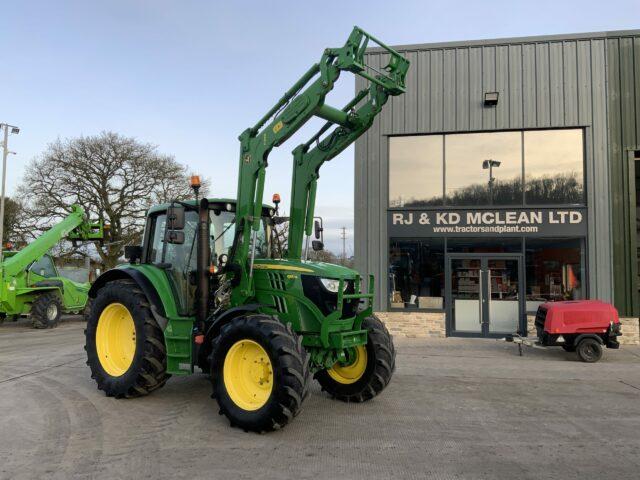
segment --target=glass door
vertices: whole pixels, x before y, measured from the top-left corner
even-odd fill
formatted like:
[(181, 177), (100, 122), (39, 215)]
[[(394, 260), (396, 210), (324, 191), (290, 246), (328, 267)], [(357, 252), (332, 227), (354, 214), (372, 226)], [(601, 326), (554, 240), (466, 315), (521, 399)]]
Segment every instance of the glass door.
[(450, 303), (450, 313), (454, 332), (482, 334), (482, 283), (483, 279), (482, 262), (481, 258), (450, 258), (450, 264), (449, 287), (451, 292), (447, 296)]
[(450, 255), (447, 265), (448, 334), (456, 336), (493, 337), (520, 332), (526, 327), (522, 326), (524, 307), (522, 292), (522, 283), (521, 258), (512, 256), (475, 255)]
[(514, 333), (519, 331), (521, 290), (519, 279), (519, 260), (511, 258), (499, 259), (490, 258), (486, 260), (487, 267), (486, 271), (487, 281), (487, 314), (488, 332), (493, 333)]

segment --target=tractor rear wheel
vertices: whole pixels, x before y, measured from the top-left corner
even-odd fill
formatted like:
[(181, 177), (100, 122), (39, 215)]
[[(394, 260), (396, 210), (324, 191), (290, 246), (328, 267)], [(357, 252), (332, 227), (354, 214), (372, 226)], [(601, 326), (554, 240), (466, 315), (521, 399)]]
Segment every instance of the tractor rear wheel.
[(395, 369), (395, 352), (392, 337), (382, 322), (377, 317), (368, 317), (363, 321), (362, 328), (368, 330), (368, 344), (347, 351), (347, 362), (337, 363), (330, 369), (318, 371), (315, 375), (323, 390), (327, 392), (335, 398), (347, 402), (363, 402), (371, 399), (380, 393), (388, 385)]
[(38, 329), (53, 328), (59, 323), (62, 312), (62, 305), (59, 296), (55, 293), (52, 292), (40, 295), (33, 301), (31, 308), (31, 317), (33, 327)]
[(146, 395), (164, 385), (169, 377), (166, 373), (166, 351), (163, 334), (152, 314), (148, 300), (135, 282), (122, 280), (109, 283), (99, 290), (91, 305), (91, 309), (87, 318), (86, 341), (87, 363), (99, 389), (104, 391), (106, 395), (118, 398), (130, 398)]
[(248, 431), (262, 432), (275, 430), (284, 426), (297, 415), (307, 394), (310, 374), (306, 352), (302, 346), (302, 339), (293, 332), (290, 326), (286, 326), (272, 316), (256, 314), (239, 317), (222, 327), (219, 335), (213, 340), (211, 360), (211, 375), (213, 386), (213, 395), (220, 407), (219, 413), (225, 415), (232, 425)]

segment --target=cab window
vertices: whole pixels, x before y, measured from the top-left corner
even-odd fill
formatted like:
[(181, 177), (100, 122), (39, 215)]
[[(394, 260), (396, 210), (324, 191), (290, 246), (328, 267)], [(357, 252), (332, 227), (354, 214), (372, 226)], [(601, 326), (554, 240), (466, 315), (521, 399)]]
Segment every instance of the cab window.
[(51, 257), (47, 255), (45, 255), (37, 261), (32, 264), (30, 268), (30, 271), (38, 275), (47, 278), (57, 277), (57, 273)]
[[(210, 231), (212, 258), (217, 258), (224, 253), (228, 256), (233, 244), (235, 233), (235, 213), (226, 211), (212, 210), (210, 213)], [(269, 233), (268, 218), (263, 218), (263, 227), (257, 232), (256, 241), (256, 258), (268, 258), (270, 254)]]

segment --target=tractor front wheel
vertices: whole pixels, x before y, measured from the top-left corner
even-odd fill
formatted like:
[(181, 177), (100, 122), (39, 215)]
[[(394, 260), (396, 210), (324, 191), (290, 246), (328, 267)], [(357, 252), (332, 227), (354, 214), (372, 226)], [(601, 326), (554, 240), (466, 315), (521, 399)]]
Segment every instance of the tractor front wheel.
[(330, 369), (318, 371), (314, 376), (324, 390), (335, 398), (347, 402), (363, 402), (371, 399), (380, 393), (389, 383), (395, 368), (395, 351), (391, 335), (381, 321), (375, 317), (368, 317), (363, 321), (362, 328), (368, 330), (368, 342), (365, 346), (361, 346), (348, 350), (346, 362), (337, 363)]
[(31, 317), (33, 327), (38, 329), (53, 328), (59, 323), (62, 313), (62, 305), (59, 296), (53, 292), (40, 295), (33, 301), (31, 308)]
[(87, 363), (99, 389), (104, 391), (106, 395), (118, 398), (128, 398), (146, 395), (164, 385), (169, 376), (166, 372), (166, 351), (163, 334), (151, 312), (149, 303), (145, 295), (133, 281), (120, 280), (109, 283), (99, 290), (91, 305), (91, 309), (87, 318), (86, 341)]
[(275, 317), (257, 314), (235, 318), (222, 328), (219, 335), (213, 340), (210, 371), (213, 385), (213, 395), (220, 407), (219, 413), (225, 415), (231, 424), (247, 431), (264, 432), (281, 428), (297, 415), (308, 392), (309, 370), (306, 352), (302, 346), (302, 339), (293, 332), (290, 326), (285, 326)]

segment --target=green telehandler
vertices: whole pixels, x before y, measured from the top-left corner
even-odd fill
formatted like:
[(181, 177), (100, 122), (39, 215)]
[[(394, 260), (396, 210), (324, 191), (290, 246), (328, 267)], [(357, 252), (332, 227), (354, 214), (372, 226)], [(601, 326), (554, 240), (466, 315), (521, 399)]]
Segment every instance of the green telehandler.
[[(86, 331), (87, 362), (98, 387), (109, 396), (124, 398), (143, 396), (163, 386), (170, 375), (191, 375), (196, 367), (210, 376), (219, 410), (233, 425), (248, 431), (265, 432), (283, 427), (299, 413), (312, 374), (326, 392), (344, 402), (366, 402), (387, 387), (395, 367), (395, 352), (390, 333), (373, 314), (373, 276), (363, 279), (357, 272), (346, 267), (307, 260), (310, 237), (315, 250), (322, 248), (322, 226), (314, 221), (314, 206), (320, 167), (348, 147), (369, 128), (390, 96), (404, 93), (408, 60), (356, 26), (343, 47), (326, 49), (319, 62), (311, 67), (255, 125), (241, 133), (237, 199), (198, 199), (199, 181), (193, 182), (195, 200), (153, 206), (149, 211), (142, 245), (124, 248), (129, 263), (103, 273), (88, 292), (93, 300)], [(277, 215), (279, 198), (274, 196), (275, 208), (262, 203), (268, 155), (273, 148), (281, 145), (314, 116), (327, 121), (313, 137), (293, 150), (293, 174), (287, 247), (283, 258), (274, 258), (273, 228), (282, 218)], [(369, 81), (342, 110), (325, 104), (325, 98), (342, 72), (350, 72)], [(371, 42), (385, 50), (388, 62), (380, 71), (364, 64), (365, 50)]]
[(103, 239), (103, 226), (101, 222), (89, 222), (85, 217), (84, 210), (79, 206), (73, 205), (69, 214), (63, 219), (21, 250), (4, 252), (0, 267), (0, 321), (9, 318), (17, 319), (20, 315), (29, 314), (35, 328), (52, 328), (58, 324), (62, 313), (77, 313), (83, 311), (87, 302), (90, 285), (86, 283), (79, 283), (59, 275), (52, 258), (47, 252), (60, 241), (67, 238), (73, 241), (99, 241)]

